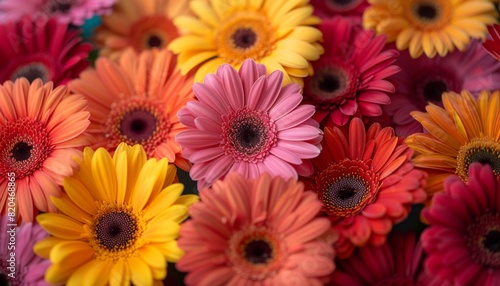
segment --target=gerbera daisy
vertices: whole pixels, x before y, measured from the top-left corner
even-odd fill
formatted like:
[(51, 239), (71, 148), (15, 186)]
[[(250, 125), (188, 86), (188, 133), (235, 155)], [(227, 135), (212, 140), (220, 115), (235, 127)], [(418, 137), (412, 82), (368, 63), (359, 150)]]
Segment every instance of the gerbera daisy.
[(489, 26), (488, 27), (489, 35), (492, 37), (483, 43), (484, 48), (494, 57), (498, 60), (500, 61), (500, 25), (496, 24)]
[(479, 39), (484, 40), (487, 34), (487, 26), (497, 22), (497, 14), (493, 0), (463, 0), (459, 1), (441, 0), (396, 0), (392, 1), (368, 0), (371, 6), (366, 9), (363, 15), (363, 23), (365, 28), (374, 30), (379, 34), (386, 34), (389, 42), (394, 42), (399, 50), (409, 49), (411, 57), (416, 58), (423, 54), (431, 58), (438, 54), (444, 56), (456, 48), (461, 51), (465, 50), (471, 39)]
[(104, 147), (111, 153), (121, 141), (130, 145), (137, 144), (143, 145), (149, 157), (155, 157), (159, 159), (164, 157), (184, 170), (189, 170), (190, 166), (188, 162), (180, 156), (181, 146), (174, 140), (174, 136), (181, 131), (187, 129), (178, 121), (177, 112), (190, 100), (194, 98), (191, 86), (193, 81), (191, 76), (182, 76), (176, 67), (175, 56), (167, 50), (144, 51), (140, 54), (137, 54), (131, 48), (122, 54), (118, 62), (100, 56), (96, 61), (95, 68), (84, 71), (79, 78), (69, 82), (70, 89), (85, 96), (89, 102), (89, 109), (91, 113), (89, 131), (94, 137), (92, 148)]
[(90, 44), (82, 42), (79, 30), (69, 29), (67, 24), (57, 23), (55, 19), (39, 22), (34, 18), (24, 16), (21, 20), (4, 24), (0, 24), (0, 63), (0, 83), (10, 80), (14, 80), (21, 77), (25, 77), (31, 82), (39, 77), (44, 82), (53, 81), (56, 86), (65, 84), (70, 80), (77, 77), (79, 73), (89, 66), (88, 55), (92, 48)]
[(426, 113), (417, 111), (410, 113), (424, 128), (426, 132), (411, 134), (405, 142), (416, 151), (416, 155), (412, 161), (414, 165), (430, 172), (426, 190), (429, 196), (429, 201), (435, 193), (443, 190), (443, 180), (451, 174), (457, 174), (466, 182), (468, 177), (468, 169), (471, 163), (475, 162), (490, 163), (496, 175), (500, 175), (500, 92), (496, 91), (492, 93), (483, 90), (476, 99), (469, 91), (463, 91), (459, 94), (452, 92), (444, 92), (442, 96), (444, 109), (431, 103), (426, 108)]
[(324, 50), (319, 43), (322, 37), (321, 32), (312, 25), (320, 24), (320, 19), (312, 14), (314, 8), (305, 1), (276, 0), (250, 1), (238, 0), (234, 1), (220, 0), (209, 1), (203, 0), (190, 1), (190, 6), (196, 17), (182, 16), (174, 18), (174, 24), (179, 28), (186, 29), (186, 34), (174, 40), (168, 47), (175, 53), (179, 55), (179, 65), (183, 74), (196, 68), (195, 82), (201, 82), (206, 74), (214, 72), (222, 63), (227, 63), (238, 69), (246, 58), (251, 58), (267, 67), (268, 72), (279, 70), (284, 73), (284, 85), (294, 81), (302, 86), (304, 77), (312, 74), (312, 67), (310, 61), (317, 60)]
[(0, 262), (0, 285), (29, 285), (46, 286), (50, 285), (44, 281), (44, 274), (50, 265), (50, 261), (38, 257), (33, 251), (34, 244), (48, 236), (46, 232), (39, 225), (28, 222), (21, 223), (19, 226), (16, 226), (14, 218), (4, 214), (0, 219), (0, 255), (2, 258)]
[(102, 17), (102, 25), (96, 29), (95, 34), (96, 42), (99, 48), (99, 54), (105, 56), (115, 58), (128, 47), (133, 47), (137, 53), (152, 48), (164, 48), (174, 39), (178, 37), (180, 32), (173, 24), (173, 18), (177, 16), (192, 14), (189, 9), (188, 0), (119, 0), (114, 6), (111, 14)]
[(45, 279), (50, 283), (56, 284), (79, 285), (83, 280), (89, 285), (130, 285), (144, 285), (161, 284), (161, 280), (165, 278), (167, 262), (176, 262), (184, 253), (178, 248), (176, 239), (178, 236), (181, 222), (187, 217), (187, 208), (199, 198), (194, 195), (182, 195), (183, 185), (175, 182), (176, 168), (164, 159), (158, 160), (154, 158), (148, 160), (145, 151), (141, 145), (129, 146), (121, 142), (112, 157), (103, 147), (94, 151), (87, 147), (79, 164), (79, 170), (64, 180), (65, 194), (59, 198), (51, 198), (61, 213), (50, 213), (40, 214), (36, 219), (51, 236), (35, 245), (35, 252), (42, 257), (51, 260), (52, 264), (45, 274)]
[(396, 132), (400, 136), (405, 137), (417, 132), (422, 132), (422, 125), (410, 116), (410, 111), (424, 111), (428, 101), (442, 107), (441, 96), (443, 92), (450, 91), (459, 92), (465, 89), (477, 94), (482, 89), (493, 90), (500, 89), (500, 62), (491, 57), (484, 49), (479, 41), (473, 41), (466, 51), (462, 52), (457, 50), (443, 57), (436, 57), (431, 59), (423, 55), (416, 59), (411, 58), (407, 51), (402, 52), (396, 64), (404, 68), (390, 79), (397, 84), (396, 92), (391, 95), (391, 103), (383, 108), (392, 116)]
[(77, 26), (81, 26), (86, 20), (91, 18), (95, 15), (102, 15), (110, 12), (112, 6), (117, 0), (25, 0), (21, 1), (15, 0), (2, 0), (0, 3), (0, 22), (16, 21), (25, 15), (32, 15), (39, 21), (45, 21), (49, 18), (55, 18), (58, 22), (65, 23), (70, 23)]
[(359, 286), (384, 285), (416, 285), (417, 276), (421, 261), (422, 255), (422, 250), (421, 245), (415, 237), (415, 233), (411, 232), (405, 233), (393, 232), (388, 236), (387, 243), (380, 246), (369, 246), (357, 249), (351, 257), (345, 260), (336, 260), (336, 269), (332, 275), (332, 285), (341, 286), (350, 286), (355, 285)]
[(378, 246), (385, 243), (387, 234), (391, 231), (393, 224), (398, 223), (406, 218), (412, 205), (423, 202), (426, 198), (424, 189), (426, 177), (426, 173), (414, 168), (410, 161), (413, 151), (404, 144), (404, 139), (394, 135), (394, 129), (387, 127), (382, 129), (378, 123), (372, 124), (366, 131), (362, 120), (358, 118), (353, 118), (350, 123), (349, 128), (325, 127), (325, 134), (322, 143), (323, 148), (321, 154), (312, 160), (315, 170), (310, 179), (304, 179), (308, 189), (315, 191), (323, 204), (323, 212), (329, 216), (333, 223), (333, 227), (339, 234), (339, 240), (336, 244), (337, 254), (340, 259), (349, 257), (355, 248), (369, 245)]
[(310, 2), (314, 9), (314, 14), (324, 19), (327, 19), (338, 15), (343, 17), (356, 24), (362, 24), (362, 15), (364, 11), (369, 5), (367, 0), (311, 0)]
[(215, 182), (211, 189), (206, 189), (200, 192), (201, 202), (193, 205), (189, 211), (191, 219), (182, 225), (180, 233), (179, 246), (187, 254), (175, 265), (180, 271), (189, 272), (185, 280), (187, 285), (322, 285), (323, 280), (334, 270), (334, 251), (332, 245), (336, 238), (336, 234), (332, 232), (329, 220), (318, 216), (321, 209), (321, 203), (313, 192), (304, 191), (304, 185), (294, 179), (285, 180), (265, 174), (256, 179), (247, 179), (236, 173), (232, 173), (223, 180)]
[(386, 42), (385, 36), (374, 36), (374, 32), (364, 30), (338, 15), (330, 20), (324, 20), (320, 27), (324, 37), (324, 44), (325, 52), (318, 61), (313, 62), (314, 75), (305, 79), (304, 101), (315, 105), (317, 110), (313, 118), (319, 122), (329, 115), (335, 124), (344, 125), (352, 115), (360, 115), (364, 117), (376, 117), (382, 114), (381, 105), (386, 105), (390, 103), (388, 93), (394, 92), (395, 88), (386, 78), (399, 72), (400, 68), (393, 64), (399, 53), (394, 49), (382, 51)]
[[(70, 93), (65, 86), (54, 88), (51, 82), (44, 85), (39, 78), (30, 84), (26, 79), (22, 78), (14, 82), (8, 81), (0, 86), (0, 190), (7, 190), (9, 181), (15, 180), (15, 198), (17, 206), (16, 217), (26, 221), (32, 221), (39, 210), (45, 212), (53, 212), (57, 210), (50, 200), (49, 196), (61, 196), (60, 186), (64, 177), (72, 174), (75, 165), (73, 157), (81, 155), (81, 149), (89, 142), (84, 132), (89, 124), (89, 113), (86, 109), (87, 103), (82, 96)], [(8, 192), (2, 191), (0, 196), (1, 214), (8, 212), (7, 203)]]
[(193, 89), (198, 101), (189, 102), (179, 113), (179, 119), (189, 130), (179, 133), (176, 138), (183, 148), (182, 154), (194, 164), (189, 175), (198, 182), (199, 189), (209, 186), (216, 180), (235, 170), (247, 178), (255, 178), (265, 172), (286, 178), (295, 177), (299, 174), (305, 176), (312, 174), (312, 166), (308, 160), (319, 155), (322, 132), (316, 122), (310, 118), (314, 112), (314, 105), (298, 105), (302, 100), (301, 89), (299, 85), (292, 83), (282, 87), (283, 73), (278, 70), (267, 76), (265, 66), (248, 59), (243, 63), (238, 73), (230, 64), (223, 64), (216, 73), (207, 75), (204, 82), (194, 84)]
[(500, 232), (500, 179), (488, 164), (472, 163), (469, 169), (469, 177), (466, 185), (458, 176), (452, 175), (445, 180), (444, 187), (445, 191), (433, 197), (433, 203), (431, 207), (423, 210), (423, 215), (430, 225), (423, 233), (421, 237), (422, 244), (427, 255), (424, 264), (427, 271), (442, 278), (452, 281), (454, 285), (498, 285), (500, 280), (500, 246), (499, 242)]

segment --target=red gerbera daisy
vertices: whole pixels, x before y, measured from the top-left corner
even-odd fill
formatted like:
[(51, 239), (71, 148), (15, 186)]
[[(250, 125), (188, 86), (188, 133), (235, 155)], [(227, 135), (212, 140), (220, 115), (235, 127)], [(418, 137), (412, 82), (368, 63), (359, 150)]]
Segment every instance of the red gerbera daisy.
[(311, 179), (304, 179), (310, 189), (318, 193), (319, 198), (323, 202), (324, 212), (329, 215), (333, 223), (333, 228), (339, 232), (340, 238), (336, 246), (339, 258), (346, 258), (351, 254), (355, 246), (378, 245), (385, 243), (386, 236), (391, 230), (394, 223), (400, 222), (407, 217), (412, 204), (423, 202), (426, 197), (424, 189), (426, 173), (414, 168), (410, 161), (413, 151), (404, 144), (404, 139), (395, 136), (393, 128), (387, 127), (382, 129), (378, 123), (372, 124), (366, 132), (363, 122), (358, 118), (354, 118), (350, 123), (349, 130), (337, 128), (326, 127), (324, 139), (322, 143), (323, 149), (320, 155), (312, 161), (315, 171)]
[(495, 176), (490, 166), (477, 163), (472, 163), (469, 168), (469, 175), (467, 184), (458, 176), (452, 175), (444, 181), (444, 192), (434, 195), (431, 207), (423, 210), (423, 215), (430, 225), (422, 234), (421, 239), (425, 251), (428, 255), (424, 263), (425, 268), (429, 273), (439, 276), (444, 279), (452, 281), (454, 285), (499, 285), (500, 277), (500, 177)]
[(385, 36), (374, 36), (374, 32), (364, 30), (347, 20), (337, 16), (330, 20), (324, 20), (320, 27), (324, 37), (324, 46), (325, 52), (318, 61), (313, 62), (314, 75), (306, 79), (304, 89), (304, 102), (316, 105), (316, 113), (313, 118), (319, 122), (330, 115), (334, 123), (341, 126), (346, 124), (349, 118), (356, 114), (365, 117), (375, 117), (382, 114), (381, 105), (386, 105), (390, 103), (388, 94), (395, 91), (394, 85), (385, 79), (398, 72), (400, 68), (393, 64), (399, 53), (394, 49), (382, 51), (386, 41)]
[(44, 82), (53, 81), (56, 86), (67, 83), (71, 79), (78, 77), (79, 73), (89, 66), (88, 55), (92, 48), (89, 43), (83, 43), (79, 36), (81, 31), (69, 28), (68, 24), (59, 23), (54, 19), (25, 17), (16, 22), (11, 22), (0, 25), (0, 84), (7, 80), (14, 80), (21, 77), (25, 77), (31, 82), (38, 77)]
[(500, 25), (498, 24), (493, 24), (492, 26), (488, 26), (488, 30), (491, 37), (491, 39), (486, 40), (483, 44), (484, 48), (494, 57), (498, 60), (500, 60)]

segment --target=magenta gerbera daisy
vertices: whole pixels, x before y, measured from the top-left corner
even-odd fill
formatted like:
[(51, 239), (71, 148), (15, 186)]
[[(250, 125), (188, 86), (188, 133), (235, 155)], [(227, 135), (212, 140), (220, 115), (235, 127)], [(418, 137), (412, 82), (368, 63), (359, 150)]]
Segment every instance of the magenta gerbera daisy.
[(500, 213), (500, 177), (495, 176), (490, 166), (474, 163), (469, 166), (469, 176), (466, 184), (460, 177), (453, 175), (447, 178), (444, 183), (444, 192), (434, 195), (432, 206), (423, 210), (423, 215), (430, 225), (422, 234), (421, 239), (425, 251), (427, 255), (424, 265), (427, 271), (444, 279), (452, 281), (454, 285), (497, 285), (500, 281)]
[(422, 125), (411, 116), (409, 112), (416, 111), (425, 112), (425, 107), (429, 102), (442, 107), (441, 96), (443, 92), (467, 90), (473, 93), (477, 93), (482, 89), (491, 90), (500, 89), (500, 63), (488, 54), (479, 41), (473, 41), (466, 51), (462, 52), (457, 50), (442, 57), (429, 58), (424, 55), (414, 60), (407, 51), (401, 51), (400, 57), (396, 63), (403, 68), (401, 72), (391, 77), (397, 86), (396, 91), (391, 97), (391, 103), (383, 108), (393, 117), (396, 133), (400, 136), (406, 137), (414, 133), (423, 131)]
[(0, 25), (0, 83), (10, 80), (13, 81), (18, 78), (25, 77), (31, 82), (39, 77), (45, 83), (51, 80), (57, 86), (65, 83), (74, 78), (78, 77), (79, 73), (89, 66), (88, 55), (92, 48), (90, 44), (82, 42), (79, 30), (72, 29), (66, 24), (58, 23), (54, 18), (41, 22), (32, 17), (23, 17), (21, 20)]
[(317, 156), (320, 152), (322, 135), (317, 122), (310, 118), (314, 113), (314, 106), (306, 104), (300, 105), (302, 98), (300, 85), (292, 83), (282, 87), (283, 75), (282, 71), (274, 71), (267, 77), (265, 66), (248, 59), (242, 64), (239, 73), (231, 65), (225, 64), (218, 68), (217, 72), (206, 76), (203, 83), (194, 83), (193, 90), (199, 101), (191, 101), (178, 113), (180, 122), (189, 129), (178, 134), (176, 138), (183, 148), (183, 155), (193, 163), (190, 173), (192, 179), (197, 181), (200, 188), (211, 185), (216, 179), (223, 178), (227, 173), (235, 171), (248, 178), (257, 178), (261, 173), (268, 172), (274, 176), (281, 176), (285, 178), (297, 178), (298, 174), (305, 176), (312, 174), (312, 166), (308, 160)]
[(415, 285), (422, 256), (422, 249), (421, 244), (417, 242), (415, 233), (411, 232), (404, 233), (398, 232), (392, 232), (388, 237), (387, 242), (380, 246), (369, 246), (358, 249), (355, 252), (350, 258), (336, 261), (336, 269), (332, 275), (332, 285), (340, 286), (365, 285), (397, 285), (406, 286)]
[(351, 21), (356, 24), (362, 24), (362, 15), (364, 11), (369, 5), (367, 0), (311, 0), (310, 2), (314, 9), (314, 14), (320, 17), (325, 19), (333, 17), (337, 15), (341, 16)]
[(53, 17), (57, 19), (57, 21), (64, 23), (70, 23), (77, 26), (83, 25), (84, 21), (96, 15), (102, 15), (111, 11), (111, 7), (118, 0), (25, 0), (21, 1), (15, 0), (4, 0), (0, 2), (0, 22), (16, 21), (25, 15), (32, 15), (40, 21), (44, 21), (48, 18)]
[(304, 191), (304, 185), (294, 179), (284, 180), (279, 177), (272, 178), (267, 174), (263, 174), (257, 179), (246, 179), (237, 173), (231, 173), (222, 181), (215, 182), (211, 188), (200, 192), (201, 202), (192, 205), (189, 211), (190, 219), (182, 225), (178, 245), (186, 254), (175, 264), (178, 269), (188, 273), (184, 283), (188, 285), (324, 285), (334, 268), (334, 251), (332, 245), (338, 236), (332, 231), (328, 218), (318, 217), (321, 207), (321, 203), (313, 192)]
[(373, 32), (364, 30), (345, 19), (339, 16), (329, 20), (324, 20), (320, 27), (324, 37), (325, 54), (317, 61), (313, 62), (314, 75), (306, 79), (304, 89), (304, 102), (312, 104), (316, 106), (315, 120), (321, 121), (329, 115), (335, 124), (340, 125), (346, 124), (349, 118), (355, 115), (360, 115), (364, 117), (375, 117), (382, 114), (381, 106), (389, 104), (390, 100), (388, 94), (395, 91), (394, 85), (385, 79), (398, 72), (400, 68), (393, 64), (399, 53), (394, 49), (382, 51), (386, 41), (385, 36), (374, 36)]

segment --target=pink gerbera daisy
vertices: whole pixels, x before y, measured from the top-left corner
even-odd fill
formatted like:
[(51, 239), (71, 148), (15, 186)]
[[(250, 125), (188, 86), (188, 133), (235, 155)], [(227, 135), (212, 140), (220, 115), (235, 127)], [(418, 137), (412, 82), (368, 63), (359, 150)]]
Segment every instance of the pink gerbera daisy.
[(395, 82), (397, 87), (396, 91), (391, 97), (391, 104), (384, 107), (388, 114), (392, 116), (396, 131), (399, 136), (406, 137), (414, 133), (423, 132), (422, 125), (411, 116), (409, 112), (416, 111), (425, 112), (426, 105), (430, 102), (442, 106), (441, 96), (443, 92), (451, 91), (458, 92), (464, 89), (476, 93), (483, 89), (490, 90), (500, 89), (500, 62), (491, 57), (485, 50), (478, 41), (473, 41), (466, 51), (462, 52), (457, 50), (444, 57), (429, 58), (424, 55), (416, 59), (412, 58), (407, 51), (402, 51), (400, 57), (396, 63), (403, 68), (401, 72), (391, 77), (391, 80)]
[(318, 216), (321, 209), (321, 203), (313, 192), (304, 191), (304, 185), (294, 179), (285, 180), (279, 177), (272, 178), (267, 174), (263, 174), (257, 179), (246, 179), (237, 173), (231, 173), (222, 181), (215, 182), (211, 189), (206, 189), (200, 192), (201, 202), (192, 205), (189, 211), (190, 219), (182, 225), (178, 242), (179, 246), (186, 254), (175, 265), (180, 271), (189, 272), (185, 280), (187, 285), (321, 285), (334, 269), (334, 251), (332, 245), (336, 238), (336, 234), (332, 232), (329, 220)]
[(77, 26), (83, 25), (84, 21), (96, 15), (102, 15), (111, 11), (111, 7), (118, 0), (25, 0), (21, 1), (15, 0), (4, 0), (0, 2), (0, 22), (16, 21), (25, 15), (32, 15), (38, 20), (43, 21), (51, 17), (56, 18), (59, 22), (66, 23), (70, 23)]
[(386, 78), (398, 72), (400, 68), (393, 64), (399, 53), (394, 49), (382, 51), (386, 41), (385, 36), (374, 36), (373, 31), (366, 31), (341, 17), (337, 16), (330, 20), (324, 20), (320, 27), (324, 37), (324, 46), (325, 52), (318, 61), (313, 62), (314, 75), (306, 79), (304, 89), (304, 102), (312, 104), (316, 106), (315, 120), (319, 122), (330, 116), (336, 125), (345, 125), (351, 116), (358, 115), (365, 117), (375, 117), (382, 114), (381, 105), (386, 105), (390, 103), (388, 93), (394, 92), (395, 88)]
[(413, 152), (404, 142), (404, 138), (395, 136), (393, 128), (387, 127), (382, 129), (378, 123), (373, 124), (366, 130), (360, 118), (353, 118), (348, 128), (326, 127), (322, 151), (320, 155), (312, 160), (315, 170), (310, 179), (304, 179), (308, 186), (307, 188), (316, 192), (323, 203), (323, 209), (333, 222), (333, 228), (338, 231), (340, 236), (336, 246), (339, 258), (348, 258), (355, 248), (370, 245), (378, 246), (385, 243), (386, 235), (391, 231), (393, 224), (401, 222), (407, 217), (412, 204), (423, 202), (426, 198), (426, 194), (423, 188), (427, 177), (425, 172), (415, 169), (410, 160)]
[(31, 17), (24, 17), (21, 20), (0, 25), (0, 70), (0, 84), (7, 80), (14, 80), (20, 77), (25, 77), (31, 82), (38, 77), (44, 82), (53, 81), (56, 86), (67, 83), (70, 80), (78, 76), (80, 72), (89, 66), (88, 55), (92, 48), (90, 44), (81, 42), (79, 30), (69, 29), (67, 24), (58, 23), (53, 19), (39, 21)]
[(472, 163), (469, 168), (469, 175), (467, 185), (460, 177), (453, 175), (447, 178), (444, 183), (444, 192), (434, 195), (431, 207), (423, 210), (423, 215), (430, 225), (422, 234), (421, 239), (425, 251), (428, 255), (424, 263), (426, 270), (430, 273), (451, 281), (456, 285), (500, 285), (500, 177), (495, 176), (490, 166), (477, 163)]
[(351, 21), (356, 24), (362, 24), (362, 15), (364, 11), (369, 5), (367, 0), (311, 0), (310, 2), (314, 9), (314, 14), (324, 19), (330, 18), (338, 15), (350, 20)]
[(44, 274), (50, 265), (50, 261), (37, 256), (33, 250), (34, 244), (48, 236), (48, 234), (37, 224), (29, 222), (22, 223), (17, 227), (15, 223), (15, 218), (4, 214), (0, 219), (0, 257), (3, 257), (0, 261), (0, 285), (9, 285), (13, 286), (22, 285), (32, 285), (41, 286), (50, 285), (44, 279)]
[(380, 246), (369, 246), (358, 249), (351, 257), (345, 260), (338, 260), (336, 264), (336, 269), (332, 275), (332, 285), (343, 286), (395, 285), (408, 286), (416, 284), (417, 275), (420, 265), (422, 254), (422, 249), (420, 243), (416, 243), (415, 233), (410, 232), (406, 233), (394, 232), (389, 235), (386, 243)]
[(282, 71), (275, 71), (267, 77), (265, 66), (246, 59), (238, 72), (230, 64), (225, 64), (218, 68), (217, 73), (207, 75), (203, 83), (197, 83), (192, 87), (199, 101), (188, 102), (186, 107), (178, 113), (180, 122), (187, 126), (188, 130), (178, 134), (176, 138), (183, 148), (183, 155), (193, 163), (190, 173), (192, 179), (197, 181), (200, 189), (210, 185), (216, 180), (224, 177), (227, 173), (235, 171), (248, 178), (255, 178), (265, 172), (286, 178), (297, 178), (297, 174), (305, 176), (312, 174), (312, 166), (308, 160), (317, 156), (320, 152), (322, 133), (315, 121), (311, 119), (315, 107), (307, 104), (299, 105), (302, 100), (301, 87), (293, 83), (282, 87), (283, 75)]
[(51, 82), (44, 85), (39, 78), (30, 84), (26, 79), (22, 78), (14, 82), (8, 81), (0, 86), (0, 191), (0, 209), (2, 214), (7, 213), (8, 183), (14, 181), (16, 209), (16, 217), (26, 221), (32, 221), (39, 210), (45, 212), (53, 212), (57, 210), (49, 197), (61, 195), (61, 186), (64, 177), (71, 175), (76, 164), (73, 157), (81, 155), (81, 149), (89, 143), (84, 132), (89, 124), (89, 112), (85, 110), (87, 103), (82, 96), (70, 93), (64, 85), (54, 88)]

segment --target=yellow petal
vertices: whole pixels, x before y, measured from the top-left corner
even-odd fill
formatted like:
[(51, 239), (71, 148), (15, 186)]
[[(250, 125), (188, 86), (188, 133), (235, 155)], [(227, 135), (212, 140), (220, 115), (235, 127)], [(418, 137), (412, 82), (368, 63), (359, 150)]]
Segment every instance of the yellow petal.
[(80, 180), (74, 177), (69, 177), (64, 179), (63, 185), (66, 193), (73, 202), (78, 205), (82, 207), (82, 210), (90, 214), (97, 214), (97, 208), (94, 202), (101, 197), (94, 197), (93, 195)]
[(69, 286), (78, 286), (82, 285), (87, 286), (92, 286), (107, 285), (109, 278), (109, 273), (112, 268), (113, 264), (108, 261), (92, 260), (78, 268), (75, 272), (71, 274), (66, 285)]
[(137, 257), (132, 257), (134, 258), (131, 258), (127, 261), (128, 267), (131, 271), (131, 279), (133, 284), (136, 285), (150, 285), (153, 283), (153, 279), (152, 274), (150, 269), (145, 262), (141, 259)]
[(179, 235), (180, 226), (176, 223), (171, 221), (164, 221), (163, 224), (156, 227), (151, 227), (149, 224), (144, 233), (144, 238), (149, 241), (163, 243), (172, 240), (176, 239)]
[(84, 231), (82, 224), (75, 220), (62, 214), (50, 213), (45, 213), (37, 216), (37, 220), (40, 225), (44, 228), (44, 230), (52, 235), (65, 239), (76, 240), (81, 239), (82, 235)]
[(113, 267), (110, 273), (110, 281), (109, 281), (111, 286), (116, 286), (129, 285), (130, 283), (130, 271), (127, 264), (124, 260), (118, 260)]
[(182, 184), (178, 183), (169, 186), (160, 192), (160, 193), (155, 199), (147, 208), (145, 214), (145, 220), (149, 220), (156, 216), (161, 212), (172, 205), (179, 197), (184, 190), (184, 186)]
[(150, 245), (146, 245), (139, 250), (139, 257), (144, 261), (151, 267), (156, 268), (161, 268), (165, 269), (167, 265), (165, 258), (164, 258), (159, 250), (155, 247)]
[(49, 237), (37, 242), (34, 246), (33, 251), (39, 256), (40, 256), (45, 259), (49, 259), (50, 255), (50, 251), (51, 251), (53, 247), (59, 243), (66, 241), (66, 240), (55, 237)]
[[(94, 255), (94, 251), (91, 246), (87, 243), (82, 241), (65, 241), (55, 245), (50, 253), (50, 259), (52, 263), (59, 264), (72, 264), (75, 268), (87, 261)], [(79, 259), (75, 259), (76, 256)]]
[(51, 196), (51, 201), (52, 201), (59, 211), (81, 222), (81, 223), (85, 223), (86, 221), (91, 220), (91, 216), (86, 212), (84, 210), (86, 207), (86, 205), (83, 205), (83, 209), (81, 208), (72, 201), (67, 194), (62, 194), (61, 198)]
[(112, 159), (108, 151), (103, 148), (98, 148), (95, 152), (92, 162), (92, 173), (94, 180), (95, 184), (98, 189), (103, 195), (106, 201), (111, 202), (116, 202), (117, 185), (117, 181), (116, 170), (113, 164)]

